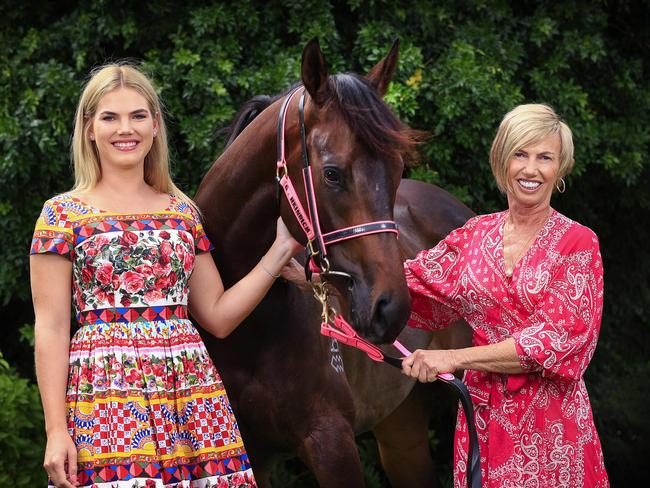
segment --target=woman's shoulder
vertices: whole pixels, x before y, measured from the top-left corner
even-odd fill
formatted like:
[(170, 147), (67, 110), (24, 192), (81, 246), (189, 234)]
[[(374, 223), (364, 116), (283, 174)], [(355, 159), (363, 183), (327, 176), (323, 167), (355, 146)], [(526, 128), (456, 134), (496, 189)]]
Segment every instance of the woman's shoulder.
[(487, 233), (491, 231), (502, 222), (504, 216), (504, 212), (497, 212), (497, 213), (477, 215), (468, 219), (464, 225), (455, 229), (444, 239), (447, 244), (468, 246), (470, 242), (481, 238)]
[(500, 211), (486, 214), (481, 214), (477, 215), (468, 221), (469, 222), (473, 220), (478, 224), (488, 226), (500, 222), (505, 218), (507, 211)]
[(44, 201), (44, 206), (55, 207), (68, 204), (66, 202), (73, 202), (74, 198), (71, 192), (63, 192), (65, 193), (60, 193), (53, 196)]
[(583, 251), (591, 249), (599, 249), (599, 241), (595, 232), (587, 226), (576, 221), (555, 210), (555, 227), (561, 232), (561, 237), (560, 241), (567, 251)]
[(480, 214), (475, 216), (471, 218), (465, 223), (461, 229), (472, 230), (488, 230), (493, 228), (493, 227), (502, 223), (506, 213), (505, 211), (496, 212), (487, 214)]
[(55, 225), (68, 227), (77, 217), (88, 214), (91, 211), (83, 203), (70, 192), (64, 192), (56, 195), (46, 200), (43, 205), (39, 220), (42, 223), (46, 225)]
[(169, 209), (174, 212), (182, 214), (188, 218), (200, 222), (200, 216), (199, 212), (193, 203), (193, 202), (187, 200), (176, 195), (170, 195), (171, 201)]

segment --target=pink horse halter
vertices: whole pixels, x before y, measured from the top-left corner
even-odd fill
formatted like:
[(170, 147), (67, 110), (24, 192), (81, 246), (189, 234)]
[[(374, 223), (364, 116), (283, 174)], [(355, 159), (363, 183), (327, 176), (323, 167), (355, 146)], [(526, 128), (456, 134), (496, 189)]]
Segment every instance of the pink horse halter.
[[(307, 238), (307, 261), (305, 265), (306, 278), (312, 285), (316, 297), (323, 306), (321, 333), (364, 351), (374, 361), (384, 361), (384, 355), (378, 347), (363, 338), (338, 314), (328, 304), (328, 293), (324, 281), (326, 277), (334, 275), (352, 280), (351, 276), (345, 272), (331, 270), (327, 254), (327, 246), (347, 240), (373, 234), (389, 232), (398, 235), (397, 224), (393, 221), (378, 221), (361, 224), (323, 234), (320, 225), (311, 169), (307, 149), (304, 115), (305, 90), (302, 91), (299, 103), (299, 113), (303, 166), (303, 180), (309, 213), (306, 213), (288, 173), (288, 169), (285, 154), (285, 132), (287, 108), (292, 99), (299, 92), (299, 87), (292, 90), (284, 99), (279, 114), (277, 136), (277, 156), (276, 178), (286, 197), (297, 221), (300, 225)], [(311, 279), (314, 272), (321, 273), (321, 284), (314, 284)]]
[(324, 234), (321, 230), (315, 191), (313, 184), (312, 169), (307, 152), (306, 133), (304, 119), (304, 110), (305, 92), (303, 88), (299, 103), (299, 111), (303, 166), (303, 180), (307, 202), (308, 213), (304, 210), (294, 186), (288, 174), (288, 169), (285, 154), (285, 129), (287, 108), (290, 102), (300, 89), (296, 87), (284, 100), (279, 115), (277, 137), (278, 135), (277, 148), (278, 152), (276, 174), (279, 185), (283, 189), (295, 217), (307, 237), (307, 262), (306, 271), (307, 279), (310, 280), (310, 272), (318, 272), (324, 275), (331, 274), (352, 278), (346, 273), (331, 271), (327, 253), (327, 246), (347, 240), (372, 234), (389, 232), (398, 235), (397, 224), (393, 221), (378, 221), (365, 223), (329, 232)]
[(305, 89), (302, 90), (298, 107), (298, 112), (300, 119), (300, 136), (302, 144), (302, 175), (309, 213), (305, 212), (289, 174), (285, 152), (285, 144), (284, 137), (288, 105), (298, 92), (299, 88), (295, 88), (284, 98), (278, 119), (278, 132), (276, 177), (280, 186), (284, 191), (292, 211), (307, 238), (307, 262), (305, 266), (305, 272), (307, 279), (311, 281), (311, 273), (316, 272), (326, 275), (337, 275), (352, 279), (349, 274), (338, 271), (331, 271), (329, 261), (327, 257), (327, 246), (358, 237), (386, 232), (391, 232), (398, 235), (397, 224), (391, 220), (381, 220), (348, 227), (323, 234), (318, 217), (318, 208), (309, 158), (307, 151), (307, 134), (305, 128)]

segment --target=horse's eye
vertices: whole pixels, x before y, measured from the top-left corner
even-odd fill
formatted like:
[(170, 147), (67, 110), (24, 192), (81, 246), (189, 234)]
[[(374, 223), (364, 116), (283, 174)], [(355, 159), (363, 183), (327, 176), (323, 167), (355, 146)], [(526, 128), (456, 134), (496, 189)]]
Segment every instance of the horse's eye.
[(323, 173), (324, 177), (327, 182), (336, 184), (340, 183), (341, 179), (340, 171), (336, 168), (330, 167), (326, 167), (323, 171)]

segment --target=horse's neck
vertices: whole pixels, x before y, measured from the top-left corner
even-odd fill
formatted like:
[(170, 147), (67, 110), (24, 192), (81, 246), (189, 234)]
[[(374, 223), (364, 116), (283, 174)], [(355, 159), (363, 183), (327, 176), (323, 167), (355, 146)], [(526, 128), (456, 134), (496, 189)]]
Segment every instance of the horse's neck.
[(204, 213), (204, 223), (208, 234), (214, 242), (217, 264), (225, 282), (237, 280), (253, 267), (272, 243), (278, 214), (275, 189), (275, 143), (274, 111), (267, 110), (255, 119), (224, 152), (204, 177), (196, 196), (196, 201)]

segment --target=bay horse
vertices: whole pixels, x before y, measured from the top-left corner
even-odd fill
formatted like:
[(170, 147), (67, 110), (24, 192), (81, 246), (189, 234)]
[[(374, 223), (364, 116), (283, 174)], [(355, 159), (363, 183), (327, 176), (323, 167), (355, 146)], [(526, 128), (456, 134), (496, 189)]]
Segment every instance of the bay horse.
[[(434, 486), (436, 482), (427, 440), (431, 395), (413, 394), (413, 382), (386, 365), (374, 364), (356, 351), (338, 348), (336, 343), (319, 335), (320, 311), (314, 299), (291, 282), (278, 279), (263, 301), (230, 336), (222, 341), (204, 334), (206, 345), (223, 378), (260, 486), (269, 486), (271, 465), (280, 455), (298, 455), (314, 474), (321, 487), (363, 487), (363, 477), (354, 434), (372, 429), (378, 441), (382, 462), (394, 486)], [(414, 148), (410, 133), (381, 100), (396, 69), (398, 44), (364, 78), (353, 74), (329, 75), (317, 40), (311, 40), (302, 53), (301, 75), (306, 97), (305, 117), (307, 151), (312, 163), (320, 223), (324, 230), (339, 229), (370, 221), (393, 220), (394, 212), (401, 231), (400, 240), (385, 232), (339, 243), (328, 249), (332, 266), (352, 276), (352, 281), (334, 282), (342, 311), (357, 332), (375, 343), (390, 343), (399, 335), (409, 314), (410, 303), (402, 268), (403, 260), (438, 240), (470, 217), (472, 212), (443, 191), (417, 182), (401, 182), (405, 156)], [(232, 285), (254, 267), (273, 241), (277, 217), (281, 216), (294, 236), (305, 243), (304, 236), (285, 199), (278, 200), (275, 157), (277, 150), (276, 126), (281, 105), (281, 98), (257, 97), (243, 107), (237, 115), (227, 147), (202, 180), (195, 199), (202, 211), (205, 229), (216, 248), (212, 253), (226, 287)], [(294, 182), (300, 181), (301, 152), (299, 122), (294, 103), (287, 107), (286, 138), (288, 173)], [(407, 329), (399, 337), (408, 348), (466, 345), (467, 337), (453, 328), (431, 345), (432, 335)], [(304, 202), (305, 189), (297, 185), (298, 197)]]

